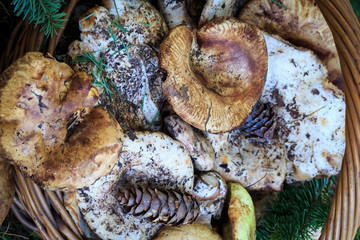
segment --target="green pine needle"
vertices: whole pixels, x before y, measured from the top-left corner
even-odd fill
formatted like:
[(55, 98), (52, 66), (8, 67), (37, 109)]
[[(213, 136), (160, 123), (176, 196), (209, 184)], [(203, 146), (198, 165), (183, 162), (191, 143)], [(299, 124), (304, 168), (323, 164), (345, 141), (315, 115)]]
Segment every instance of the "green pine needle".
[(268, 204), (263, 223), (257, 229), (257, 239), (262, 240), (311, 240), (311, 232), (314, 232), (320, 228), (323, 227), (330, 209), (333, 193), (331, 186), (335, 183), (335, 178), (333, 177), (329, 179), (315, 179), (309, 182), (307, 182), (298, 187), (287, 185), (284, 186), (284, 190), (279, 194), (277, 199)]
[(141, 108), (142, 112), (143, 110), (144, 102), (146, 94), (147, 93), (145, 93), (142, 99)]
[(114, 33), (112, 31), (111, 27), (109, 26), (108, 25), (109, 30), (115, 44), (116, 49), (118, 46), (117, 47), (117, 43)]
[(111, 91), (107, 82), (107, 78), (101, 77), (101, 73), (109, 66), (104, 63), (103, 64), (104, 56), (101, 56), (100, 60), (97, 60), (92, 54), (93, 52), (97, 52), (98, 51), (94, 51), (92, 52), (86, 52), (82, 54), (76, 56), (74, 61), (72, 62), (91, 62), (95, 65), (96, 69), (96, 72), (92, 69), (90, 69), (92, 75), (95, 80), (92, 85), (95, 86), (103, 87), (108, 95), (109, 95), (110, 101), (111, 103), (112, 101), (112, 96)]
[(271, 0), (272, 2), (282, 7), (287, 10), (288, 8), (284, 5), (281, 3), (274, 0)]
[(90, 17), (96, 13), (94, 12), (90, 14), (80, 20), (80, 22), (85, 20), (89, 18)]
[(126, 46), (123, 40), (122, 39), (122, 43), (124, 47), (124, 48), (129, 59), (130, 59), (130, 56), (128, 50), (126, 49), (130, 47), (133, 45)]
[(150, 27), (150, 25), (146, 23), (140, 22), (139, 23), (147, 26)]
[(62, 1), (50, 0), (13, 0), (12, 4), (14, 7), (14, 11), (16, 16), (23, 15), (23, 19), (28, 18), (30, 23), (34, 22), (35, 26), (42, 25), (41, 30), (46, 36), (51, 35), (52, 37), (56, 35), (64, 23), (68, 19), (64, 19), (64, 16), (66, 16), (66, 13), (60, 11)]
[(155, 122), (159, 115), (160, 111), (160, 109), (159, 109), (156, 114), (151, 123), (150, 128), (154, 126), (153, 125), (155, 124)]
[(119, 22), (120, 21), (114, 21), (116, 22), (112, 21), (109, 17), (108, 19), (113, 25), (117, 27), (122, 31), (126, 33), (129, 33), (129, 31), (122, 26), (121, 25)]
[(122, 96), (117, 87), (113, 81), (114, 80), (110, 79), (112, 84), (116, 90), (120, 98), (122, 98)]

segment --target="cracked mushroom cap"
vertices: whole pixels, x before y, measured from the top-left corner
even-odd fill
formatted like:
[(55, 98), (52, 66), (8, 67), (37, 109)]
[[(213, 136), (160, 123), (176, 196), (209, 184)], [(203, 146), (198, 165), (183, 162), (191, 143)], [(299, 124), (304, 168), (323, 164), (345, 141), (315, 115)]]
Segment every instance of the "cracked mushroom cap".
[(241, 10), (238, 16), (239, 20), (249, 23), (254, 24), (264, 31), (271, 34), (275, 34), (288, 41), (298, 46), (314, 51), (327, 67), (329, 80), (342, 90), (344, 86), (338, 54), (331, 31), (326, 21), (317, 5), (315, 0), (281, 0), (283, 7), (271, 1), (265, 0), (252, 0), (245, 5)]
[(92, 83), (90, 76), (83, 72), (74, 73), (72, 69), (64, 63), (60, 63), (50, 57), (45, 57), (40, 53), (32, 52), (27, 54), (13, 64), (0, 75), (0, 97), (7, 100), (0, 102), (0, 153), (8, 161), (16, 165), (24, 175), (31, 177), (40, 185), (48, 189), (63, 189), (70, 190), (88, 186), (100, 177), (108, 173), (114, 165), (121, 150), (123, 133), (121, 127), (107, 111), (99, 108), (91, 108), (97, 99), (97, 91), (91, 87)]
[(163, 225), (159, 223), (148, 222), (131, 214), (126, 214), (122, 209), (118, 197), (121, 190), (125, 187), (129, 187), (137, 185), (145, 185), (151, 187), (170, 190), (174, 190), (185, 193), (191, 194), (193, 190), (194, 180), (194, 172), (190, 157), (185, 147), (181, 143), (162, 133), (138, 132), (128, 132), (124, 138), (123, 148), (118, 162), (109, 174), (99, 179), (91, 186), (77, 191), (77, 200), (80, 210), (89, 226), (97, 235), (103, 239), (151, 239)]
[(267, 54), (265, 41), (263, 35), (257, 27), (243, 23), (233, 18), (220, 17), (214, 19), (198, 30), (190, 31), (186, 26), (179, 26), (173, 29), (162, 43), (160, 47), (160, 67), (166, 70), (168, 75), (162, 86), (163, 93), (178, 115), (188, 123), (202, 130), (216, 133), (228, 131), (240, 125), (249, 115), (253, 107), (261, 95), (265, 82), (265, 77), (267, 70)]

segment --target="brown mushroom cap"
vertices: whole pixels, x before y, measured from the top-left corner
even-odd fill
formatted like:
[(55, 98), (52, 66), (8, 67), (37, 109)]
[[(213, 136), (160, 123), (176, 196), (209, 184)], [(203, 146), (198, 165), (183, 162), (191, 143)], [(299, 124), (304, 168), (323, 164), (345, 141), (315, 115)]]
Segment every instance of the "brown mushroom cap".
[(8, 163), (4, 161), (2, 157), (0, 157), (0, 170), (1, 174), (0, 183), (0, 227), (6, 217), (9, 210), (13, 201), (15, 190), (14, 181), (11, 169), (11, 165)]
[(120, 152), (122, 144), (121, 139), (123, 135), (121, 127), (111, 115), (103, 109), (90, 107), (97, 101), (97, 93), (92, 86), (92, 78), (84, 72), (74, 73), (70, 67), (49, 57), (45, 57), (40, 53), (28, 53), (22, 58), (18, 60), (0, 75), (0, 98), (7, 101), (0, 101), (0, 154), (7, 160), (18, 166), (22, 173), (33, 178), (36, 182), (48, 189), (63, 189), (70, 190), (88, 186), (100, 177), (108, 173), (114, 165)]
[(224, 17), (214, 19), (198, 30), (190, 31), (186, 26), (179, 26), (173, 29), (160, 46), (160, 67), (166, 70), (168, 74), (166, 81), (162, 85), (163, 93), (178, 115), (188, 123), (202, 130), (216, 133), (228, 131), (240, 125), (247, 118), (255, 104), (261, 95), (264, 86), (267, 69), (267, 53), (265, 40), (261, 32), (257, 27), (243, 23), (233, 18)]

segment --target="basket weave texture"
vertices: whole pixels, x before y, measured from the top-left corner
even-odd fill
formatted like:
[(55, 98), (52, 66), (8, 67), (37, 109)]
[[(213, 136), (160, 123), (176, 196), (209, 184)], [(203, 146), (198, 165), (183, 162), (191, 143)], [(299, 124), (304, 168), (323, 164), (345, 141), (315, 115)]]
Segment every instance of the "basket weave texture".
[[(346, 101), (346, 149), (342, 168), (329, 215), (320, 239), (336, 239), (349, 240), (353, 239), (360, 224), (360, 154), (359, 150), (360, 138), (360, 26), (349, 0), (316, 0), (319, 7), (332, 31), (339, 55), (344, 80)], [(43, 190), (32, 181), (23, 177), (19, 171), (14, 168), (14, 176), (16, 184), (16, 194), (11, 208), (16, 217), (27, 227), (43, 239), (82, 239), (81, 233), (64, 207), (62, 192)], [(44, 36), (39, 27), (35, 28), (25, 20), (18, 23), (12, 33), (5, 51), (0, 60), (0, 72), (28, 51), (40, 51)], [(46, 46), (44, 51), (53, 54), (56, 46), (63, 32), (61, 31), (58, 35), (50, 39)], [(79, 0), (69, 0), (65, 10), (67, 14), (65, 18), (69, 19), (75, 7)]]

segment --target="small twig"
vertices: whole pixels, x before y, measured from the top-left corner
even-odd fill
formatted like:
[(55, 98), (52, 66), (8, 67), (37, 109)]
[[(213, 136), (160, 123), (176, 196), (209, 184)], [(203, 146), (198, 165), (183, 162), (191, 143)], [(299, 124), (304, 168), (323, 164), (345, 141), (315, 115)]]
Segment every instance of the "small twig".
[(18, 237), (24, 239), (28, 239), (30, 238), (19, 235), (15, 234), (7, 233), (0, 232), (1, 235), (2, 233), (2, 239), (5, 235), (10, 236)]

